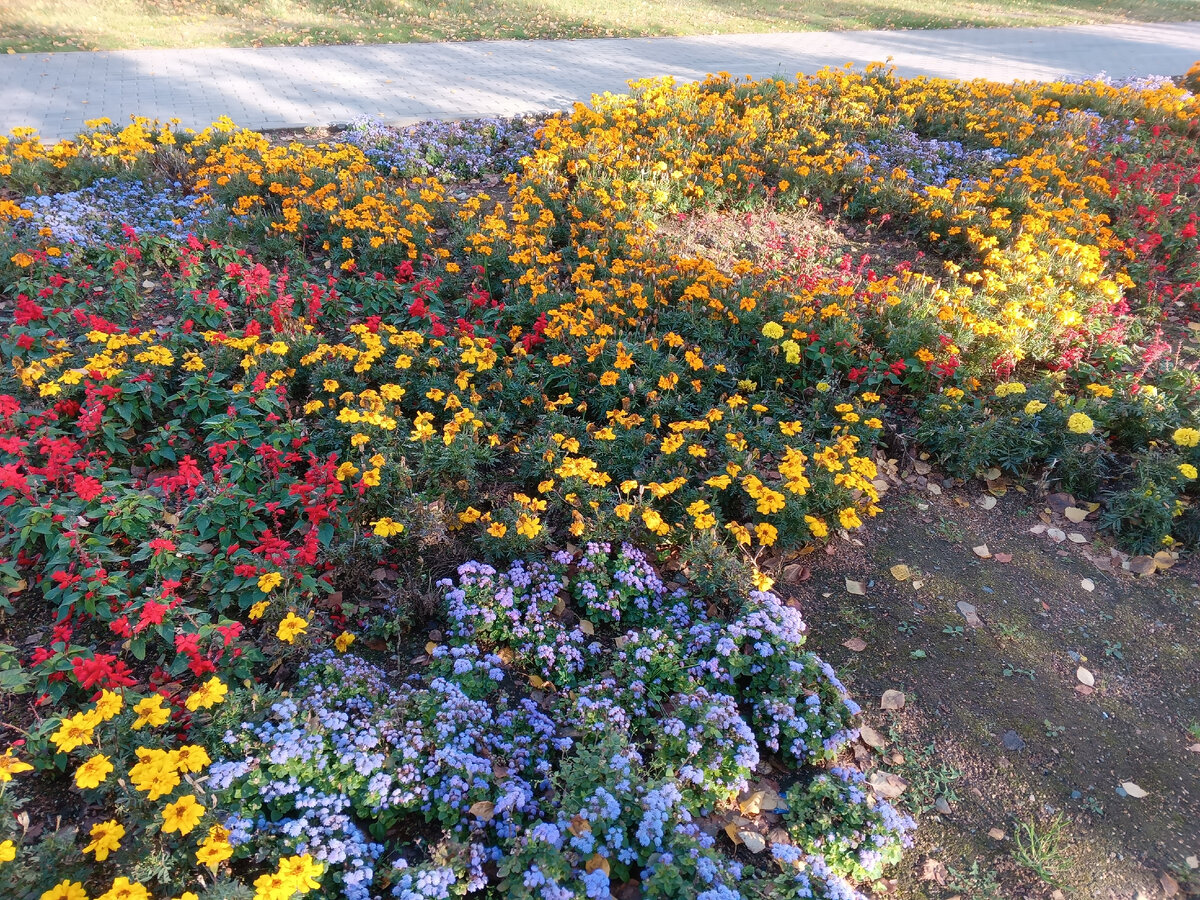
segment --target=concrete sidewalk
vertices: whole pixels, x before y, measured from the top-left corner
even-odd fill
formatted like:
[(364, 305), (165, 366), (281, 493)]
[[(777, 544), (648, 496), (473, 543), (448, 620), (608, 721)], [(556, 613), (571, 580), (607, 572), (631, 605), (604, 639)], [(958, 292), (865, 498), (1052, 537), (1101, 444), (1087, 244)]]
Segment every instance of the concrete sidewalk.
[(891, 59), (901, 74), (1001, 80), (1071, 78), (1105, 72), (1114, 78), (1138, 74), (1180, 75), (1200, 57), (1200, 22), (1143, 25), (905, 31), (860, 31), (604, 40), (453, 43), (352, 46), (80, 52), (0, 56), (0, 133), (18, 126), (35, 126), (45, 138), (72, 136), (83, 128), (83, 120), (105, 116), (120, 124), (132, 114), (181, 119), (184, 126), (201, 128), (224, 114), (246, 127), (269, 128), (343, 123), (365, 114), (395, 125), (423, 119), (515, 114), (561, 109), (601, 91), (624, 91), (628, 79), (667, 75), (690, 81), (716, 71), (759, 77), (814, 72), (823, 66)]

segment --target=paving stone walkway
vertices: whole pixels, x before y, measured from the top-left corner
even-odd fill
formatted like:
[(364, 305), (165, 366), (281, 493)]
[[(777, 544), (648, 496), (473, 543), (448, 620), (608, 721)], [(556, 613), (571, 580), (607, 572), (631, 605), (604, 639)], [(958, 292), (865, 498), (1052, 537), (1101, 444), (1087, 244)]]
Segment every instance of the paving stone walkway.
[(667, 75), (690, 81), (719, 70), (758, 77), (813, 72), (824, 66), (891, 59), (900, 74), (1001, 80), (1066, 78), (1091, 75), (1180, 74), (1200, 57), (1200, 22), (1127, 26), (824, 32), (667, 38), (306, 47), (84, 52), (0, 55), (0, 133), (18, 126), (35, 126), (46, 139), (75, 135), (87, 119), (105, 116), (120, 124), (133, 113), (163, 119), (178, 117), (184, 126), (200, 128), (224, 114), (246, 127), (273, 128), (344, 123), (365, 114), (396, 125), (423, 119), (515, 114), (560, 109), (600, 92), (624, 90), (628, 79)]

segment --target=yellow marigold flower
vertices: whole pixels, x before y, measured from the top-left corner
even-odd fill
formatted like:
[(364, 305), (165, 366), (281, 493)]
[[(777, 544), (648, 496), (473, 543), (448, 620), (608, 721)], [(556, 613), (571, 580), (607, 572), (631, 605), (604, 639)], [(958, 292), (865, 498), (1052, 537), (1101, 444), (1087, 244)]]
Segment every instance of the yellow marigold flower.
[(94, 730), (99, 720), (92, 711), (78, 713), (69, 718), (62, 721), (58, 730), (49, 739), (55, 744), (59, 752), (68, 753), (80, 746), (92, 744)]
[(1014, 394), (1022, 394), (1026, 392), (1026, 386), (1020, 382), (1009, 382), (997, 385), (994, 391), (995, 395), (1002, 398)]
[(308, 624), (307, 620), (298, 616), (293, 612), (289, 611), (287, 615), (279, 624), (277, 631), (277, 638), (288, 643), (293, 643), (298, 635), (303, 634), (307, 628)]
[(98, 786), (106, 780), (108, 774), (113, 771), (114, 767), (107, 757), (101, 754), (97, 754), (78, 767), (75, 773), (75, 782), (80, 789), (90, 789)]
[(140, 731), (146, 725), (156, 728), (161, 725), (166, 725), (170, 715), (170, 709), (162, 705), (162, 694), (151, 694), (150, 696), (133, 704), (133, 712), (138, 714), (138, 718), (133, 720), (133, 731)]
[(855, 509), (850, 506), (839, 511), (839, 520), (843, 527), (847, 529), (853, 529), (861, 526), (862, 522)]
[(4, 755), (0, 757), (0, 784), (11, 781), (14, 774), (19, 774), (26, 771), (32, 771), (34, 767), (31, 765), (20, 760), (14, 756), (11, 747), (6, 750)]
[(364, 472), (362, 478), (363, 484), (370, 487), (377, 487), (380, 483), (380, 470), (374, 468)]
[(260, 620), (266, 610), (270, 605), (270, 601), (264, 600), (257, 602), (251, 606), (248, 612), (248, 617), (253, 621)]
[(286, 857), (279, 861), (279, 873), (289, 880), (293, 890), (303, 893), (320, 888), (320, 883), (316, 880), (324, 871), (324, 865), (314, 860), (310, 854), (299, 856)]
[(496, 538), (503, 538), (507, 531), (507, 526), (500, 522), (492, 522), (487, 529), (488, 534)]
[(1040, 412), (1046, 408), (1046, 403), (1036, 399), (1032, 399), (1024, 406), (1024, 412), (1028, 415), (1034, 415)]
[(19, 252), (10, 257), (10, 261), (22, 268), (30, 266), (34, 261), (31, 256), (23, 252)]
[(98, 823), (91, 828), (90, 832), (91, 842), (82, 849), (84, 853), (93, 852), (97, 861), (104, 861), (112, 851), (119, 849), (120, 845), (120, 840), (125, 834), (125, 829), (116, 819)]
[(214, 676), (188, 696), (186, 703), (187, 709), (193, 711), (210, 708), (223, 702), (228, 692), (228, 688), (218, 677)]
[(1186, 448), (1196, 447), (1200, 442), (1200, 429), (1186, 427), (1182, 427), (1175, 430), (1173, 434), (1173, 440), (1178, 446)]
[(196, 773), (201, 771), (212, 762), (204, 746), (192, 745), (181, 745), (177, 750), (171, 752), (169, 759), (173, 766), (181, 772)]
[(88, 900), (87, 894), (81, 882), (74, 882), (66, 879), (41, 894), (39, 900)]
[(762, 334), (766, 337), (772, 339), (778, 339), (783, 337), (784, 333), (783, 327), (777, 322), (766, 322), (762, 328)]
[(148, 799), (153, 800), (171, 792), (180, 783), (181, 779), (170, 754), (166, 751), (139, 747), (136, 751), (140, 761), (129, 769), (130, 780), (136, 789), (148, 794)]
[(541, 524), (539, 516), (531, 516), (525, 513), (519, 515), (516, 524), (517, 533), (529, 539), (534, 539), (541, 530)]
[(116, 877), (110, 890), (96, 898), (96, 900), (150, 900), (150, 895), (146, 888), (139, 882), (131, 882), (127, 877)]
[(826, 393), (831, 389), (831, 385), (827, 382), (823, 381), (819, 381), (815, 386), (816, 390), (820, 393)]
[(1183, 463), (1178, 466), (1179, 471), (1187, 480), (1192, 480), (1198, 478), (1198, 471), (1196, 467), (1189, 463)]
[(351, 445), (356, 448), (360, 448), (365, 445), (370, 441), (370, 437), (362, 432), (351, 435), (350, 441)]
[(123, 699), (121, 695), (106, 689), (104, 689), (96, 703), (95, 711), (102, 721), (107, 721), (117, 716), (121, 711), (123, 707)]
[(215, 825), (210, 828), (208, 835), (199, 848), (196, 854), (197, 863), (208, 866), (215, 871), (220, 862), (229, 859), (234, 852), (228, 841), (228, 831), (219, 825)]
[(343, 631), (334, 641), (336, 649), (340, 652), (346, 652), (351, 645), (355, 641), (356, 637), (353, 633)]
[(374, 529), (374, 535), (385, 538), (402, 533), (404, 530), (404, 525), (395, 521), (388, 517), (384, 517), (371, 523)]
[(165, 834), (177, 831), (182, 835), (187, 835), (192, 831), (203, 817), (206, 808), (198, 803), (194, 795), (189, 794), (181, 797), (173, 803), (166, 805), (163, 809), (163, 822), (162, 830)]
[(822, 538), (828, 536), (828, 527), (825, 522), (821, 519), (807, 514), (804, 518), (809, 527), (811, 534), (816, 538)]
[(6, 863), (15, 859), (16, 853), (15, 843), (11, 840), (6, 840), (0, 843), (0, 864)]
[(614, 509), (614, 513), (622, 520), (628, 520), (634, 508), (632, 504), (626, 503), (620, 503)]
[(1094, 430), (1094, 422), (1089, 416), (1081, 412), (1076, 412), (1069, 417), (1067, 424), (1068, 429), (1072, 432), (1078, 434), (1091, 434)]
[(281, 573), (277, 572), (269, 572), (260, 576), (257, 583), (259, 590), (265, 593), (269, 593), (277, 587), (281, 585), (284, 579)]
[(652, 509), (644, 509), (642, 512), (642, 519), (645, 526), (652, 532), (661, 536), (667, 534), (671, 527), (665, 522), (657, 511)]
[(778, 535), (777, 529), (769, 523), (760, 523), (755, 526), (755, 533), (760, 544), (765, 547), (771, 546), (776, 542)]

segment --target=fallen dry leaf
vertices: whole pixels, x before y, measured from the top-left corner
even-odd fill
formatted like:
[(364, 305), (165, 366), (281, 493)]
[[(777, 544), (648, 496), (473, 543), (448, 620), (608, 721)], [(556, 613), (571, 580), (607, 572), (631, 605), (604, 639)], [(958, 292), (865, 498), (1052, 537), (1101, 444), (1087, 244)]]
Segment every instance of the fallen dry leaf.
[(1089, 687), (1093, 687), (1095, 683), (1095, 678), (1092, 672), (1083, 666), (1079, 666), (1076, 673), (1077, 678), (1080, 683)]
[(861, 638), (856, 637), (848, 640), (843, 643), (844, 647), (853, 652), (861, 652), (866, 649), (867, 643)]
[(748, 850), (753, 853), (761, 853), (766, 849), (767, 843), (765, 837), (757, 831), (747, 829), (743, 829), (737, 833)]
[(991, 510), (997, 505), (997, 501), (995, 497), (990, 495), (982, 495), (977, 502), (979, 506), (985, 510)]
[(600, 853), (596, 853), (589, 859), (585, 865), (585, 869), (589, 874), (598, 869), (602, 870), (606, 874), (610, 874), (610, 864), (607, 858)]
[(1083, 544), (1088, 542), (1088, 538), (1079, 532), (1072, 532), (1068, 534), (1068, 538), (1072, 543)]
[(911, 575), (911, 571), (907, 565), (901, 564), (891, 565), (890, 572), (895, 579), (899, 581), (906, 581)]
[(886, 745), (886, 741), (876, 730), (869, 726), (865, 725), (859, 727), (860, 736), (864, 743), (873, 748), (878, 749), (883, 749)]
[(882, 798), (891, 800), (897, 798), (903, 794), (908, 785), (904, 779), (894, 774), (877, 771), (872, 773), (868, 779), (868, 783), (875, 792)]
[(579, 625), (581, 632), (590, 636), (594, 635), (595, 631), (593, 624), (589, 620), (581, 619)]
[(957, 608), (964, 618), (969, 627), (974, 628), (979, 628), (984, 625), (977, 613), (976, 607), (965, 601), (958, 601)]
[(1088, 578), (1085, 578), (1080, 581), (1081, 586), (1085, 591), (1092, 592), (1095, 588), (1095, 582)]
[(989, 837), (997, 841), (1004, 840), (1006, 836), (1006, 832), (1004, 830), (997, 827), (993, 827), (988, 832)]
[(771, 789), (753, 791), (738, 800), (738, 807), (745, 816), (758, 815), (764, 811), (773, 812), (789, 809), (785, 800), (775, 791)]
[(1148, 575), (1152, 574), (1157, 570), (1158, 566), (1156, 561), (1153, 557), (1142, 555), (1132, 557), (1128, 562), (1128, 566), (1130, 571), (1138, 575)]
[(1066, 518), (1073, 523), (1078, 524), (1083, 522), (1088, 517), (1088, 511), (1077, 507), (1068, 507), (1063, 511)]
[(803, 565), (793, 563), (784, 567), (782, 574), (784, 583), (791, 584), (801, 583), (811, 578), (811, 569)]
[(494, 803), (491, 801), (478, 801), (469, 808), (470, 813), (485, 822), (490, 821), (494, 816)]
[(940, 885), (945, 885), (948, 874), (947, 867), (941, 862), (932, 858), (925, 858), (922, 869), (921, 880), (930, 881), (934, 881)]
[(1060, 543), (1066, 540), (1066, 533), (1061, 529), (1055, 527), (1049, 527), (1046, 531), (1047, 536), (1056, 543)]
[(845, 581), (846, 591), (851, 594), (862, 596), (866, 595), (866, 583), (846, 578)]
[(991, 558), (991, 553), (986, 543), (972, 548), (974, 553), (982, 559), (987, 559)]
[(1188, 751), (1193, 752), (1200, 753), (1200, 743), (1196, 743), (1191, 745), (1186, 748)]
[(1140, 799), (1148, 796), (1148, 792), (1132, 781), (1122, 782), (1121, 786), (1129, 796)]
[(903, 692), (893, 689), (889, 689), (882, 694), (880, 709), (887, 710), (897, 711), (904, 708), (906, 703), (906, 697)]
[(1064, 493), (1054, 493), (1046, 496), (1046, 503), (1052, 511), (1058, 514), (1063, 514), (1068, 507), (1075, 506), (1075, 501), (1072, 495)]
[(1013, 557), (1011, 553), (996, 552), (998, 553), (993, 554), (993, 558), (998, 562), (1003, 563), (1011, 563)]

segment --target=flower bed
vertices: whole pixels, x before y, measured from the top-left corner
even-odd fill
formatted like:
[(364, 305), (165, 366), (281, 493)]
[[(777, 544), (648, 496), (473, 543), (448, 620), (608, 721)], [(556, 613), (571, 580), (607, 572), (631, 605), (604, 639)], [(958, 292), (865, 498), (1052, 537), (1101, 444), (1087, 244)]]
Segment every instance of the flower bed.
[[(363, 125), (349, 144), (279, 145), (224, 120), (196, 135), (140, 120), (46, 148), (26, 133), (0, 143), (0, 289), (11, 311), (0, 391), (0, 681), (9, 696), (0, 773), (0, 889), (16, 897), (452, 896), (483, 891), (515, 897), (846, 897), (896, 859), (912, 823), (876, 797), (844, 763), (857, 711), (832, 670), (804, 647), (800, 614), (772, 592), (773, 578), (796, 550), (859, 528), (885, 501), (877, 463), (914, 436), (959, 478), (1040, 476), (1096, 503), (1094, 515), (1134, 552), (1176, 554), (1200, 540), (1197, 336), (1197, 98), (1167, 83), (1010, 85), (899, 79), (875, 67), (784, 82), (647, 83), (539, 124), (493, 123), (398, 134)], [(762, 216), (828, 211), (920, 248), (923, 257), (879, 266), (804, 241), (773, 240), (726, 263), (673, 246), (671, 223), (710, 213)], [(445, 177), (505, 180), (508, 198), (447, 188)]]

